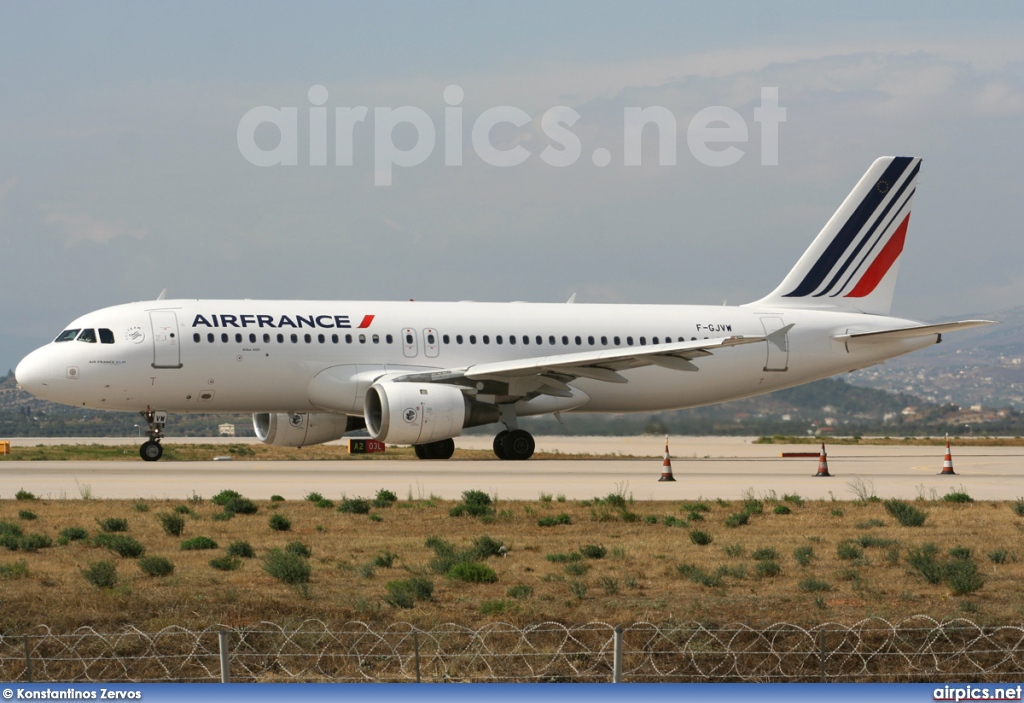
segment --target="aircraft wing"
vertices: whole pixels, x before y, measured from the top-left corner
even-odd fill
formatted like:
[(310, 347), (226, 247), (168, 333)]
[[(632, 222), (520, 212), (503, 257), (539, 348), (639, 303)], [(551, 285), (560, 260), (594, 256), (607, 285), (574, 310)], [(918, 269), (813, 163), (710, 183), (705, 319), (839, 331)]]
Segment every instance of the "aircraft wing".
[(933, 324), (866, 332), (858, 332), (833, 336), (836, 341), (870, 343), (878, 343), (900, 339), (904, 339), (936, 335), (940, 335), (946, 332), (957, 331), (994, 324), (995, 321), (979, 320), (962, 321)]
[[(699, 371), (692, 360), (711, 355), (713, 350), (740, 345), (769, 341), (777, 332), (770, 336), (738, 336), (560, 354), (478, 364), (462, 368), (404, 375), (392, 380), (400, 382), (431, 382), (446, 383), (480, 389), (480, 385), (500, 384), (500, 388), (491, 388), (486, 392), (496, 392), (502, 395), (521, 396), (531, 394), (545, 394), (565, 397), (572, 395), (567, 383), (577, 378), (585, 378), (614, 383), (626, 383), (627, 379), (618, 372), (622, 370), (652, 365), (683, 371)], [(778, 332), (786, 333), (791, 325)]]

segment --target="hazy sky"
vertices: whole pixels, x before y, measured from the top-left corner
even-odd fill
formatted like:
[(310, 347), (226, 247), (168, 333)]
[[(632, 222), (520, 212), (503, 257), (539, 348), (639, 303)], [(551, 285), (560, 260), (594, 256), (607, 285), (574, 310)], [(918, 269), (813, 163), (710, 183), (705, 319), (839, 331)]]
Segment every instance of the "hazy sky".
[[(0, 373), (84, 311), (154, 296), (167, 286), (170, 297), (511, 300), (600, 302), (743, 303), (774, 288), (875, 157), (887, 154), (922, 156), (924, 161), (893, 313), (929, 320), (1018, 306), (1024, 287), (1024, 7), (1018, 3), (865, 2), (841, 7), (820, 3), (547, 2), (258, 3), (0, 3)], [(250, 163), (239, 148), (239, 123), (259, 106), (296, 109), (297, 164), (262, 167)], [(747, 139), (709, 147), (743, 152), (736, 164), (718, 167), (702, 164), (688, 146), (689, 123), (700, 110), (727, 107), (746, 125)], [(642, 166), (625, 166), (625, 109), (664, 107), (678, 123), (674, 165), (659, 165), (656, 128), (645, 130)], [(413, 108), (435, 127), (435, 144), (419, 165), (392, 168), (392, 186), (375, 185), (383, 135), (397, 149), (413, 149), (423, 134), (407, 123), (385, 132), (377, 120), (403, 105)], [(473, 125), (500, 105), (519, 109), (530, 121), (495, 125), (488, 139), (496, 150), (526, 149), (524, 164), (492, 166), (473, 149)], [(542, 122), (544, 112), (563, 105), (580, 115), (570, 130), (582, 153), (570, 166), (551, 166), (540, 158), (545, 147), (562, 148)], [(778, 128), (778, 166), (761, 164), (762, 134), (754, 115), (764, 87), (776, 87), (787, 118)], [(360, 106), (369, 112), (352, 130), (352, 164), (336, 165), (335, 113)], [(326, 117), (326, 166), (311, 165), (310, 89), (318, 85)], [(446, 87), (460, 86), (463, 130), (446, 133)], [(278, 144), (278, 128), (264, 123), (252, 133), (253, 143), (268, 153)], [(461, 145), (462, 165), (446, 165), (448, 138)], [(599, 148), (610, 164), (595, 165)]]

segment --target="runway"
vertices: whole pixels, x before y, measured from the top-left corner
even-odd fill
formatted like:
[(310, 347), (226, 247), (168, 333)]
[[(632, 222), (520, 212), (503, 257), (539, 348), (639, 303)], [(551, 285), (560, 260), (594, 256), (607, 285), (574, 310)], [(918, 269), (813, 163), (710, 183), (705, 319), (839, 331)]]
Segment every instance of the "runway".
[[(620, 492), (637, 500), (739, 499), (751, 494), (758, 496), (793, 494), (812, 499), (854, 500), (862, 494), (888, 497), (936, 499), (953, 490), (962, 490), (978, 500), (1006, 500), (1024, 497), (1024, 447), (952, 449), (956, 476), (940, 476), (944, 449), (938, 447), (832, 446), (827, 449), (830, 478), (816, 477), (817, 459), (781, 459), (780, 451), (815, 451), (815, 445), (758, 445), (751, 438), (679, 437), (671, 438), (673, 482), (660, 482), (664, 438), (541, 437), (537, 448), (566, 453), (585, 451), (604, 453), (602, 458), (578, 460), (553, 459), (522, 462), (482, 461), (298, 461), (124, 462), (64, 461), (0, 462), (0, 498), (11, 499), (20, 488), (43, 498), (152, 498), (185, 499), (195, 494), (207, 498), (228, 487), (257, 500), (277, 494), (289, 499), (300, 499), (313, 490), (335, 500), (342, 495), (372, 497), (381, 487), (393, 491), (402, 499), (436, 497), (455, 500), (467, 489), (485, 490), (501, 499), (535, 500), (544, 494), (576, 501)], [(459, 447), (489, 448), (490, 437), (458, 438)], [(26, 439), (11, 442), (39, 444), (44, 440)], [(76, 440), (60, 439), (45, 443), (69, 443)], [(114, 443), (110, 438), (83, 442)], [(188, 441), (209, 443), (208, 437)]]

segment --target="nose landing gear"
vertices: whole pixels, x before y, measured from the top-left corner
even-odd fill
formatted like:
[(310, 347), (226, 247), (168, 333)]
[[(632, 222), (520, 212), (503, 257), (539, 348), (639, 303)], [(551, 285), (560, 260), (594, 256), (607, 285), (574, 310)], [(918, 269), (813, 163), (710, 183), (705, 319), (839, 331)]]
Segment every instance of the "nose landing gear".
[(160, 411), (144, 411), (140, 413), (148, 424), (149, 428), (147, 432), (149, 439), (140, 446), (140, 455), (143, 460), (149, 462), (158, 460), (162, 457), (163, 449), (160, 443), (163, 437), (163, 433), (166, 421), (166, 412)]

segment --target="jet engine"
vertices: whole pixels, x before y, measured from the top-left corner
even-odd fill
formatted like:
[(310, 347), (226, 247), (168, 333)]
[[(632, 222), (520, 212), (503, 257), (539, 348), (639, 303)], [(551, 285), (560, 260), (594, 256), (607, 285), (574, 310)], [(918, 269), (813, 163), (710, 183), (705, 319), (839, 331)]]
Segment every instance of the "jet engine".
[(253, 424), (257, 438), (265, 444), (277, 446), (300, 447), (308, 445), (319, 444), (339, 439), (345, 434), (365, 427), (362, 418), (330, 413), (254, 413)]
[(383, 381), (373, 384), (367, 391), (364, 402), (364, 416), (367, 428), (372, 437), (382, 441), (401, 444), (421, 444), (457, 437), (463, 429), (499, 421), (499, 412), (496, 406), (480, 403), (467, 396), (458, 388), (441, 384)]

